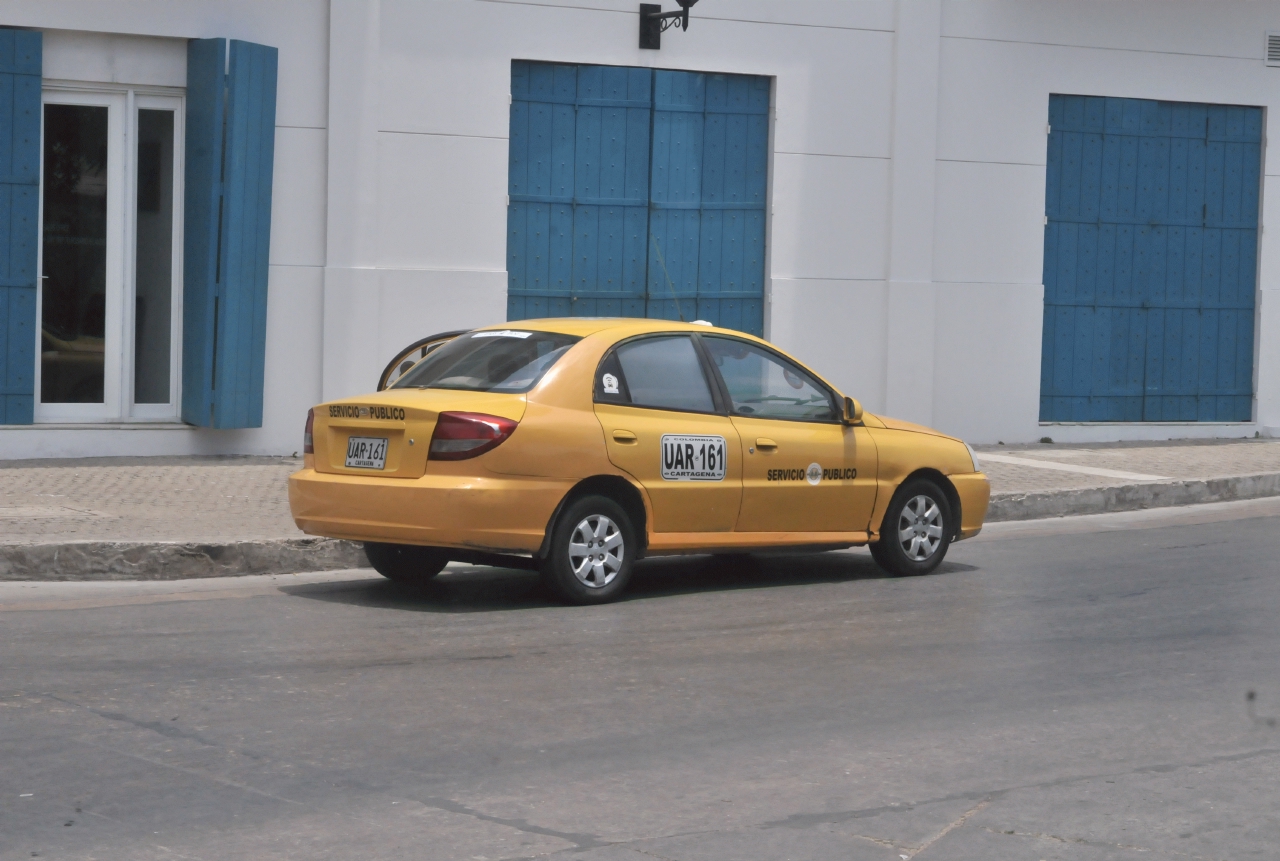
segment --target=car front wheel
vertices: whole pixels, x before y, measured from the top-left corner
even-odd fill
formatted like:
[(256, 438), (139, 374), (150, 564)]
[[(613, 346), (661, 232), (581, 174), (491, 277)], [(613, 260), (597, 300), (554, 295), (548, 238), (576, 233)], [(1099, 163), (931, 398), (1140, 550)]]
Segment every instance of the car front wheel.
[(446, 552), (442, 548), (370, 542), (364, 542), (365, 554), (372, 567), (381, 575), (397, 583), (414, 586), (422, 585), (434, 578), (447, 564), (449, 560)]
[(567, 506), (556, 523), (542, 572), (544, 579), (553, 592), (567, 602), (580, 605), (605, 603), (616, 599), (625, 589), (630, 579), (638, 543), (630, 519), (623, 508), (607, 496), (590, 495), (577, 500)]
[(954, 530), (951, 511), (945, 495), (934, 483), (926, 480), (915, 480), (901, 486), (891, 501), (882, 523), (879, 541), (870, 545), (873, 557), (880, 566), (893, 576), (913, 576), (931, 573), (940, 565), (947, 552)]

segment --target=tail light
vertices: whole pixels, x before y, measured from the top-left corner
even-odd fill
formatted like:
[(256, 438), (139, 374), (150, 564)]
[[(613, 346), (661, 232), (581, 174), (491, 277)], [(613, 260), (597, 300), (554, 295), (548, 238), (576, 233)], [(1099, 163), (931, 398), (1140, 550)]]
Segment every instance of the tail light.
[(304, 454), (314, 454), (313, 430), (314, 422), (314, 409), (309, 409), (307, 415), (304, 428), (303, 451)]
[(441, 461), (452, 461), (468, 459), (477, 456), (498, 446), (514, 432), (518, 423), (510, 419), (484, 414), (465, 412), (444, 412), (439, 415), (429, 449), (429, 459)]

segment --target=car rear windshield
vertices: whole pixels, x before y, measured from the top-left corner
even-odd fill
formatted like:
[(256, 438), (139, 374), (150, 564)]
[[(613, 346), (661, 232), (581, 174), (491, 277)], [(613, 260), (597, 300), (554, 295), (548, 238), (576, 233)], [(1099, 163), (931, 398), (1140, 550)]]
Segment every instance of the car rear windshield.
[(530, 390), (551, 366), (580, 338), (556, 333), (516, 330), (489, 330), (463, 334), (433, 352), (404, 374), (392, 388), (423, 388), (520, 393)]

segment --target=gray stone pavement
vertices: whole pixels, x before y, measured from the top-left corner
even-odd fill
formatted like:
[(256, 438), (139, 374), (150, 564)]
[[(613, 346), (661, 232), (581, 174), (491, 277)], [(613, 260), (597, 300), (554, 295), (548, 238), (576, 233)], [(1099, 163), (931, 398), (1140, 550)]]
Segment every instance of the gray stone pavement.
[[(1280, 440), (1266, 439), (1247, 440), (1179, 440), (1163, 442), (1121, 443), (1083, 445), (1043, 444), (977, 447), (983, 468), (992, 481), (993, 494), (1074, 489), (1132, 484), (1136, 479), (1120, 475), (1103, 475), (1098, 471), (1111, 471), (1148, 476), (1168, 481), (1206, 479), (1280, 473)], [(1047, 464), (1059, 464), (1077, 471), (1046, 468)]]
[(82, 541), (176, 541), (206, 543), (297, 538), (302, 536), (290, 516), (286, 487), (287, 476), (301, 467), (301, 459), (254, 457), (157, 457), (60, 460), (0, 461), (0, 545)]
[[(301, 466), (301, 459), (282, 457), (158, 457), (60, 460), (0, 461), (0, 578), (42, 579), (37, 572), (51, 567), (66, 572), (95, 569), (98, 577), (141, 578), (160, 568), (190, 576), (289, 570), (318, 570), (360, 563), (357, 551), (342, 542), (307, 540), (291, 521), (286, 494), (286, 477)], [(1011, 520), (1280, 495), (1280, 440), (1211, 440), (1087, 445), (1048, 444), (980, 447), (978, 455), (994, 489), (990, 520)]]
[(1082, 445), (1041, 444), (979, 447), (979, 459), (991, 480), (993, 495), (988, 522), (1144, 509), (1280, 495), (1280, 441), (1270, 439), (1236, 440), (1182, 440)]

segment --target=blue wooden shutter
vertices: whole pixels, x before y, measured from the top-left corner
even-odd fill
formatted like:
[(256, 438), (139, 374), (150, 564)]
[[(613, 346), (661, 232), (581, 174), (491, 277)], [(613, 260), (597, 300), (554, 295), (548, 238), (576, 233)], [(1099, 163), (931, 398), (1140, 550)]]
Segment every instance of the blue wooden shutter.
[(578, 68), (576, 143), (576, 162), (574, 175), (572, 315), (579, 316), (644, 316), (645, 239), (648, 229), (649, 134), (652, 72), (648, 69), (590, 66)]
[(185, 214), (183, 419), (191, 424), (217, 428), (261, 427), (264, 370), (277, 67), (277, 49), (232, 39), (227, 66), (225, 40), (209, 39), (189, 42), (186, 193)]
[(1251, 418), (1262, 114), (1260, 108), (1056, 95), (1050, 97), (1044, 272), (1045, 306), (1040, 415), (1044, 421), (1247, 421)]
[(182, 418), (190, 424), (211, 427), (214, 416), (211, 385), (213, 373), (213, 349), (218, 306), (215, 302), (221, 201), (221, 177), (225, 92), (225, 39), (202, 39), (188, 42), (184, 201)]
[(708, 75), (706, 89), (698, 289), (698, 317), (728, 328), (763, 336), (763, 311), (765, 240), (765, 205), (767, 186), (769, 82), (767, 78), (732, 75)]
[(546, 316), (644, 316), (645, 273), (648, 220), (649, 137), (652, 73), (649, 69), (561, 65), (515, 61), (512, 66), (512, 90), (508, 222), (508, 320)]
[(648, 317), (702, 319), (721, 325), (759, 335), (763, 334), (764, 204), (766, 199), (769, 81), (763, 77), (666, 71), (655, 71), (654, 94), (648, 294)]
[(576, 66), (515, 61), (512, 66), (512, 102), (510, 116), (508, 230), (508, 319), (570, 316), (572, 272), (574, 159), (577, 76)]
[(218, 383), (214, 388), (216, 427), (261, 427), (264, 373), (277, 70), (277, 49), (232, 39), (229, 62), (223, 220), (222, 265), (225, 300), (219, 327), (220, 339), (216, 366)]
[(647, 317), (692, 320), (697, 318), (698, 271), (701, 212), (703, 144), (706, 74), (691, 72), (657, 71), (655, 77), (652, 171), (651, 175), (648, 298)]
[(0, 424), (29, 424), (33, 422), (36, 327), (36, 278), (37, 268), (42, 50), (42, 33), (0, 28)]
[(702, 319), (762, 335), (769, 92), (768, 78), (584, 65), (580, 66), (517, 61), (512, 64), (507, 242), (508, 319), (584, 315)]

